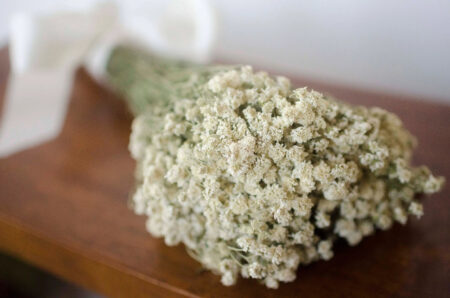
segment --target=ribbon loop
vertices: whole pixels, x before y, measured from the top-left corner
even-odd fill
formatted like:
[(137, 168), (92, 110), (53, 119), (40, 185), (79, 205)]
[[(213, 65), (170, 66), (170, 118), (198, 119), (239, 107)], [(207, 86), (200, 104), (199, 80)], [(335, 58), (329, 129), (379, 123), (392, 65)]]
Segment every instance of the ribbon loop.
[(88, 11), (64, 12), (41, 16), (22, 14), (15, 15), (11, 20), (10, 43), (11, 74), (8, 83), (4, 111), (0, 128), (0, 157), (5, 156), (54, 138), (60, 133), (63, 125), (75, 69), (83, 63), (96, 80), (102, 81), (107, 60), (112, 49), (119, 43), (133, 43), (155, 53), (198, 62), (206, 62), (210, 59), (215, 35), (215, 15), (207, 0), (173, 0), (167, 8), (155, 15), (155, 2), (142, 1), (122, 2), (119, 7), (111, 2), (103, 3)]

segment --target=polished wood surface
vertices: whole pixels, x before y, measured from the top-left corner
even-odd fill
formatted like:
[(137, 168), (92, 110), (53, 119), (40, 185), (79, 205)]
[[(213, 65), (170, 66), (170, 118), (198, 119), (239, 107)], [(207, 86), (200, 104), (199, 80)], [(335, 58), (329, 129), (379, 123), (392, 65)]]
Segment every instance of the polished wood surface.
[[(450, 293), (450, 278), (449, 187), (425, 201), (425, 216), (420, 220), (413, 219), (405, 226), (397, 225), (390, 231), (378, 232), (354, 248), (339, 244), (335, 256), (331, 261), (317, 263), (300, 268), (296, 282), (281, 285), (278, 290), (270, 290), (254, 281), (240, 280), (235, 287), (222, 287), (218, 276), (202, 270), (199, 264), (188, 256), (183, 247), (166, 247), (161, 239), (152, 238), (145, 230), (145, 218), (134, 214), (127, 206), (128, 194), (133, 185), (133, 162), (127, 150), (131, 118), (121, 100), (96, 84), (87, 74), (81, 71), (77, 76), (63, 133), (55, 140), (0, 160), (0, 250), (85, 287), (113, 297), (169, 297), (174, 296), (205, 297), (282, 297), (287, 296), (310, 297), (448, 297)], [(381, 106), (400, 115), (406, 125), (418, 138), (420, 144), (415, 155), (415, 163), (428, 165), (434, 173), (450, 177), (450, 106), (422, 102), (408, 98), (346, 89), (334, 86), (308, 83), (313, 87), (353, 103)], [(0, 97), (4, 94), (8, 71), (7, 54), (4, 49), (0, 54)], [(298, 80), (296, 85), (304, 85), (305, 81)]]

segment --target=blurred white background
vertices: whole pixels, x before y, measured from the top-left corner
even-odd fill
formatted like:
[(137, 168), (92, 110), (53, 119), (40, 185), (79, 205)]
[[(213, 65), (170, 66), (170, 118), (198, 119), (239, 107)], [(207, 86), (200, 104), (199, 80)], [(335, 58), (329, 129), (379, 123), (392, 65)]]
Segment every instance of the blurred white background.
[[(270, 69), (282, 74), (346, 85), (365, 89), (410, 95), (450, 103), (450, 0), (382, 0), (372, 1), (350, 0), (345, 1), (245, 0), (211, 0), (218, 12), (220, 18), (219, 31), (215, 56), (219, 60), (252, 64)], [(13, 13), (22, 11), (43, 13), (76, 7), (85, 7), (99, 0), (80, 0), (76, 1), (56, 0), (0, 0), (0, 45), (4, 45), (7, 40), (9, 18)], [(158, 0), (159, 4), (164, 5), (164, 1)]]

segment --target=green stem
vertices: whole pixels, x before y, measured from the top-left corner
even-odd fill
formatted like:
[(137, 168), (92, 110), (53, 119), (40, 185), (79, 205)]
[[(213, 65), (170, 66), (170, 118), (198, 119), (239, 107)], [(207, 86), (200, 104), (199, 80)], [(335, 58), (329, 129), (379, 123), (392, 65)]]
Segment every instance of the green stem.
[(182, 98), (196, 98), (200, 96), (206, 82), (210, 79), (212, 75), (220, 71), (233, 68), (235, 66), (208, 66), (200, 65), (158, 57), (130, 47), (122, 46), (118, 46), (112, 51), (107, 64), (107, 74), (108, 80), (112, 87), (122, 94), (128, 102), (131, 110), (136, 115), (142, 113), (150, 107), (168, 108), (172, 105), (173, 101)]

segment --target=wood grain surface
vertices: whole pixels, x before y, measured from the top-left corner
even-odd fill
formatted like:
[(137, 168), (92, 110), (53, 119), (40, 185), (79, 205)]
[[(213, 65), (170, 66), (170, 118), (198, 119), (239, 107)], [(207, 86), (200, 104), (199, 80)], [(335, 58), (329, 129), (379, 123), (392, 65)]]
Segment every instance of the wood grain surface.
[[(335, 257), (326, 263), (322, 261), (299, 269), (297, 281), (287, 284), (282, 284), (278, 290), (270, 290), (254, 281), (241, 280), (233, 287), (222, 287), (218, 276), (202, 270), (200, 264), (189, 257), (182, 246), (166, 247), (161, 239), (152, 238), (145, 230), (145, 218), (136, 215), (127, 207), (128, 195), (133, 185), (133, 162), (127, 150), (131, 118), (121, 100), (99, 86), (84, 72), (80, 71), (77, 76), (63, 133), (53, 141), (0, 160), (0, 250), (80, 285), (111, 297), (167, 297), (178, 296), (201, 297), (444, 297), (450, 296), (450, 278), (449, 187), (425, 201), (425, 216), (420, 220), (413, 219), (405, 226), (397, 225), (388, 232), (378, 232), (355, 247), (338, 245)], [(329, 85), (320, 85), (308, 82), (308, 85), (353, 103), (381, 106), (400, 115), (406, 126), (418, 137), (419, 143), (415, 157), (415, 164), (426, 164), (437, 174), (450, 178), (450, 107), (403, 97), (347, 89)], [(4, 94), (8, 71), (7, 53), (4, 49), (0, 54), (0, 97)], [(306, 85), (305, 81), (297, 80), (296, 85)]]

